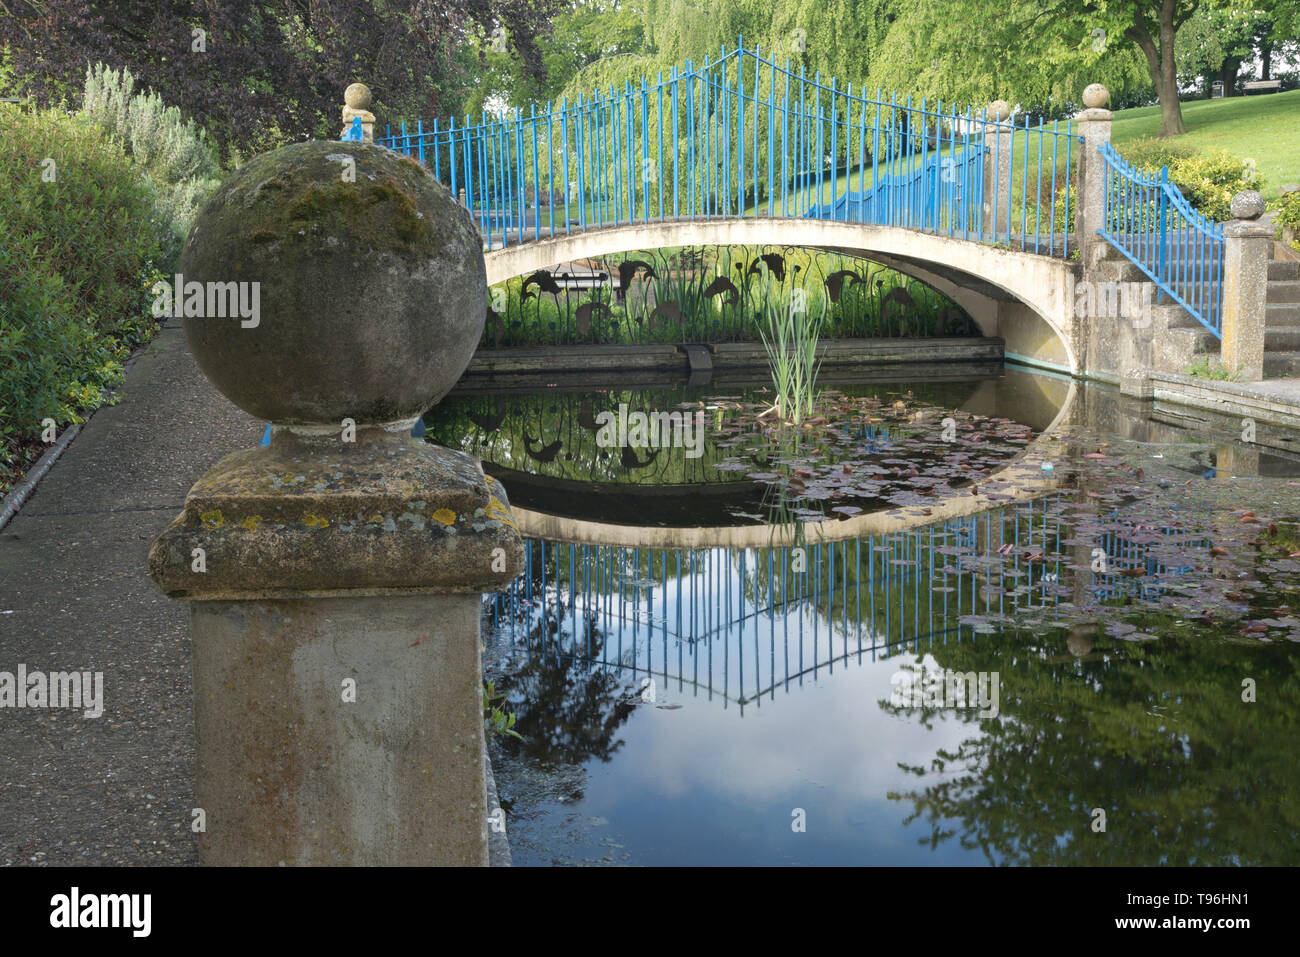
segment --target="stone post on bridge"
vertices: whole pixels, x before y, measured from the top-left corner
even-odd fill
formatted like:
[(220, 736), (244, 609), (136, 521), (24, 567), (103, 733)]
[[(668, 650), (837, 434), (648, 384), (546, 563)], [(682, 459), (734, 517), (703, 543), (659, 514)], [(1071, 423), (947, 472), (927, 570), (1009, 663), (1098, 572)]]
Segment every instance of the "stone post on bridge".
[(1085, 109), (1074, 116), (1079, 134), (1083, 139), (1079, 157), (1077, 197), (1074, 205), (1076, 217), (1075, 241), (1086, 277), (1091, 275), (1099, 260), (1104, 240), (1095, 231), (1103, 226), (1105, 217), (1105, 160), (1099, 152), (1101, 146), (1110, 142), (1113, 113), (1104, 107), (1109, 100), (1109, 91), (1102, 84), (1091, 84), (1082, 92)]
[(994, 240), (1007, 234), (1012, 202), (1010, 192), (1014, 127), (1010, 124), (1011, 107), (1005, 100), (996, 100), (989, 104), (986, 113), (987, 120), (983, 134), (985, 151), (983, 167), (982, 218), (984, 232), (992, 231)]
[(1266, 325), (1266, 304), (1267, 272), (1273, 238), (1272, 227), (1258, 221), (1265, 210), (1265, 201), (1258, 191), (1248, 190), (1237, 193), (1231, 200), (1230, 209), (1234, 219), (1223, 225), (1224, 243), (1224, 272), (1222, 288), (1221, 366), (1225, 371), (1238, 373), (1244, 382), (1262, 380)]
[(347, 136), (352, 128), (354, 119), (360, 118), (363, 134), (364, 142), (373, 143), (373, 131), (376, 118), (369, 110), (372, 100), (371, 90), (363, 83), (353, 83), (347, 87), (344, 93), (345, 104), (342, 110), (343, 129), (340, 135)]
[[(468, 364), (482, 332), (487, 288), (480, 239), (468, 214), (420, 164), (368, 142), (299, 143), (254, 158), (222, 184), (201, 214), (180, 259), (187, 304), (200, 306), (183, 320), (189, 345), (201, 370), (228, 399), (271, 427), (270, 444), (227, 455), (192, 487), (180, 514), (152, 545), (149, 572), (166, 594), (189, 604), (197, 746), (194, 830), (202, 863), (213, 865), (484, 865), (488, 861), (480, 636), (481, 592), (502, 588), (522, 571), (523, 548), (503, 490), (472, 457), (410, 437), (412, 425), (451, 388)], [(212, 311), (216, 288), (230, 308)]]

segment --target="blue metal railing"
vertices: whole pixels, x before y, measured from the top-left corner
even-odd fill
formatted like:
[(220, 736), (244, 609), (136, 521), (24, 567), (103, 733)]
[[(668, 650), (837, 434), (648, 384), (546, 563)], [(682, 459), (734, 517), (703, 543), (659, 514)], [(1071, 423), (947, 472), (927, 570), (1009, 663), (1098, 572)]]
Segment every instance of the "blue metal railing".
[(1217, 337), (1222, 338), (1222, 287), (1224, 271), (1224, 237), (1220, 227), (1192, 208), (1175, 185), (1169, 181), (1167, 166), (1156, 175), (1139, 170), (1128, 164), (1106, 143), (1099, 148), (1105, 162), (1105, 224), (1096, 231), (1142, 270), (1157, 286), (1157, 302), (1167, 294)]
[(477, 220), (489, 248), (595, 227), (672, 218), (767, 216), (833, 219), (903, 226), (1068, 257), (1071, 186), (1077, 178), (1079, 137), (1069, 123), (1031, 126), (1029, 118), (998, 120), (980, 111), (862, 91), (781, 64), (742, 43), (736, 49), (639, 81), (515, 113), (456, 118), (387, 131), (377, 142), (403, 154), (416, 156), (465, 203)]

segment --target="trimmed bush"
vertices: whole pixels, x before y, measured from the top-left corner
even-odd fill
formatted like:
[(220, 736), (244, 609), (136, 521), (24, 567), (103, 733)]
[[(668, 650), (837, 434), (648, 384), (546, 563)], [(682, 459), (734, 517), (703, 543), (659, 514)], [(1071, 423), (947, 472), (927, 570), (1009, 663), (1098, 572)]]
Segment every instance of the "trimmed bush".
[(0, 107), (0, 299), (0, 487), (17, 445), (39, 436), (43, 418), (53, 418), (60, 429), (102, 403), (101, 390), (118, 382), (132, 347), (150, 336), (155, 324), (149, 313), (149, 288), (160, 274), (155, 265), (160, 254), (153, 195), (120, 147), (95, 126), (54, 110), (34, 112), (14, 106)]

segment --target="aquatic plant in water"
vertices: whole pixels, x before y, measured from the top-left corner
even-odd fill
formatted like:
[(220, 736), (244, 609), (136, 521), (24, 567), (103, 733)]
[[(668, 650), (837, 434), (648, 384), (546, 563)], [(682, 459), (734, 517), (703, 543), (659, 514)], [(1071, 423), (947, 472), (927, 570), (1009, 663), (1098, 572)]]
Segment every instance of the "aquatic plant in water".
[(825, 308), (815, 316), (807, 310), (807, 296), (800, 287), (785, 296), (770, 275), (764, 275), (761, 284), (763, 294), (760, 300), (761, 311), (756, 324), (767, 355), (773, 383), (774, 403), (769, 413), (774, 412), (780, 420), (799, 426), (812, 415), (816, 382), (820, 361), (816, 355), (825, 317)]

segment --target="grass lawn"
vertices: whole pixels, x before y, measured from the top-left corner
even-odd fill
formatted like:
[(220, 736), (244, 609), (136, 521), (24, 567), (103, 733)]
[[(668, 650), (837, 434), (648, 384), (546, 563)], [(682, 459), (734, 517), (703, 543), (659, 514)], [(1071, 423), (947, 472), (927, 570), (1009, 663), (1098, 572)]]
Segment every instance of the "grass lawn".
[[(1300, 90), (1279, 93), (1182, 102), (1182, 113), (1188, 132), (1176, 140), (1204, 150), (1223, 149), (1241, 158), (1253, 158), (1265, 180), (1263, 192), (1267, 199), (1276, 199), (1281, 185), (1300, 182)], [(1160, 124), (1160, 106), (1149, 106), (1116, 112), (1112, 130), (1112, 141), (1122, 156), (1124, 141), (1158, 134)]]

